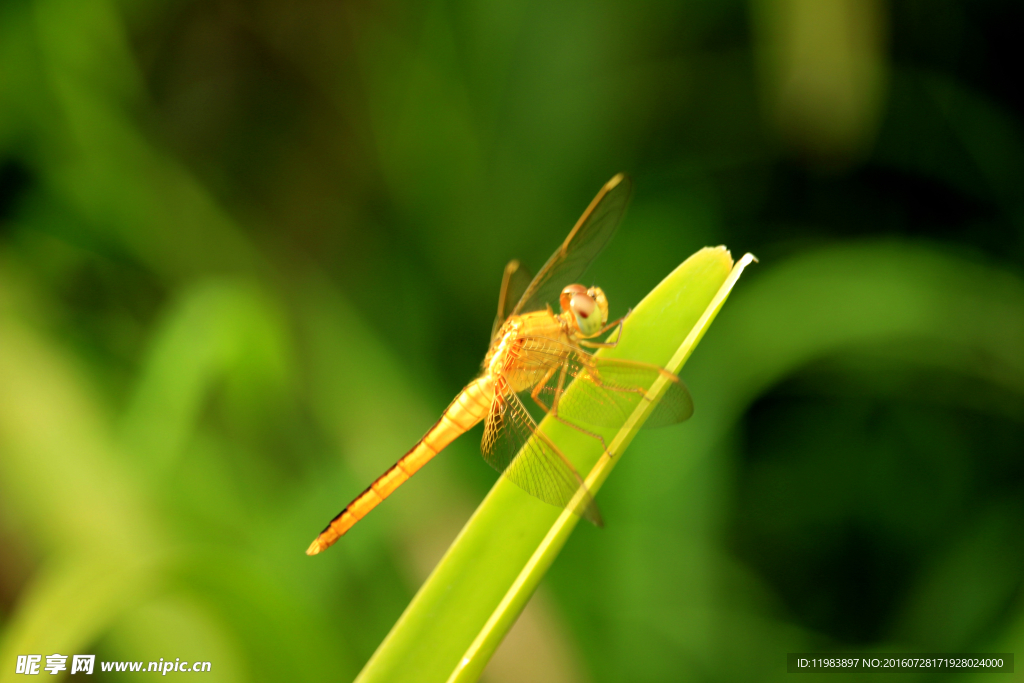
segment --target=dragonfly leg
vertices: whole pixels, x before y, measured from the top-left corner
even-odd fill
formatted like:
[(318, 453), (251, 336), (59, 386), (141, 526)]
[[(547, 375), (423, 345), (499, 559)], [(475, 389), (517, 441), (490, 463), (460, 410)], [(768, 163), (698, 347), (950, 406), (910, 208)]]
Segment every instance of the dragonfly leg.
[(554, 413), (553, 417), (560, 422), (576, 430), (585, 435), (593, 438), (597, 440), (601, 443), (604, 453), (611, 457), (612, 456), (603, 437), (599, 434), (585, 429), (574, 423), (561, 417)]
[(621, 338), (623, 323), (628, 314), (624, 317), (607, 325), (601, 330), (591, 336), (596, 337), (606, 333), (613, 328), (617, 328), (617, 332), (615, 340), (611, 342), (594, 342), (584, 339), (579, 340), (580, 345), (592, 348), (613, 348), (617, 346)]
[(558, 403), (561, 397), (564, 387), (565, 379), (568, 368), (568, 361), (566, 361), (561, 365), (558, 382), (552, 402), (552, 411), (557, 418)]
[[(574, 423), (559, 416), (557, 410), (559, 400), (562, 394), (564, 380), (569, 366), (567, 360), (562, 366), (557, 390), (554, 398), (551, 413), (554, 418), (560, 422), (584, 434), (597, 440), (601, 443), (603, 451), (611, 457), (611, 454), (603, 437), (599, 434), (585, 429)], [(603, 386), (599, 378), (591, 376), (591, 379), (600, 386)], [(617, 322), (620, 327), (620, 337), (621, 335), (621, 325), (622, 321)], [(616, 345), (619, 339), (616, 339)]]
[(541, 401), (539, 394), (544, 388), (554, 374), (555, 368), (551, 367), (545, 374), (540, 381), (537, 382), (531, 393), (531, 397), (536, 404), (546, 413), (549, 413), (551, 409)]
[(560, 366), (559, 373), (559, 379), (555, 391), (551, 406), (547, 406), (539, 399), (539, 394), (551, 379), (555, 372), (555, 368), (550, 368), (536, 385), (531, 393), (531, 397), (537, 405), (541, 407), (546, 414), (557, 414), (557, 405), (564, 387), (565, 379), (568, 368), (568, 362), (566, 361)]

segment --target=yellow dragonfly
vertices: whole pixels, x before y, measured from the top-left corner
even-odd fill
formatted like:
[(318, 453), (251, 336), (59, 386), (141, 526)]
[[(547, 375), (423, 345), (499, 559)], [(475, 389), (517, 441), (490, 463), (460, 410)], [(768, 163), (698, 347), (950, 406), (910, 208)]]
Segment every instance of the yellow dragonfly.
[[(640, 403), (648, 400), (647, 390), (659, 375), (669, 378), (668, 388), (644, 426), (660, 426), (685, 421), (693, 412), (692, 400), (684, 384), (670, 371), (645, 363), (594, 357), (585, 348), (615, 347), (621, 337), (623, 319), (608, 322), (608, 301), (601, 288), (574, 284), (615, 233), (631, 196), (631, 181), (621, 173), (604, 185), (562, 244), (532, 280), (516, 260), (509, 263), (504, 272), (492, 338), (480, 375), (464, 388), (419, 442), (334, 518), (305, 551), (312, 556), (329, 547), (456, 438), (483, 420), (485, 425), (481, 449), (484, 459), (512, 482), (541, 501), (571, 510), (599, 526), (603, 524), (597, 506), (576, 469), (531, 417), (523, 401), (530, 400), (550, 417), (605, 443), (602, 437), (586, 427), (620, 426)], [(607, 341), (595, 341), (607, 333)], [(570, 383), (577, 388), (567, 394)], [(556, 302), (561, 312), (552, 310)]]

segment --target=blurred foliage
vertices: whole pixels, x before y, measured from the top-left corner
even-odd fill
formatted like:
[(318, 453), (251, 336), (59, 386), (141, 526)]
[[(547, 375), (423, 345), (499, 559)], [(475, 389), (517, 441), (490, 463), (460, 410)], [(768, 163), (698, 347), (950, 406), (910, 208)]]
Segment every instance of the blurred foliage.
[(17, 653), (96, 653), (102, 659), (206, 658), (217, 680), (347, 680), (356, 675), (493, 480), (473, 433), (458, 442), (322, 558), (301, 552), (330, 516), (410, 446), (476, 370), (485, 350), (503, 264), (513, 256), (539, 267), (604, 181), (621, 169), (633, 174), (638, 191), (623, 228), (591, 273), (620, 315), (697, 247), (719, 243), (760, 256), (684, 372), (697, 406), (688, 424), (640, 436), (599, 497), (608, 528), (578, 530), (485, 674), (487, 681), (753, 680), (784, 677), (785, 652), (817, 648), (937, 651), (1024, 651), (1024, 428), (1024, 108), (1017, 54), (1024, 9), (1012, 2), (856, 2), (524, 3), (7, 0), (0, 9), (0, 681), (10, 678)]

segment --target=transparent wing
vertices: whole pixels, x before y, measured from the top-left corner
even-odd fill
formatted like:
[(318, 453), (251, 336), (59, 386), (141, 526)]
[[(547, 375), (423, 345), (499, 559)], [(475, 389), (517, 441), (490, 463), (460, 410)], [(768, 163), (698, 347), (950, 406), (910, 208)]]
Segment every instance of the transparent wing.
[[(597, 506), (577, 471), (543, 432), (536, 430), (536, 425), (516, 394), (504, 380), (499, 378), (495, 387), (495, 396), (486, 420), (482, 446), (483, 457), (493, 467), (526, 492), (547, 503), (566, 509), (576, 500), (573, 512), (599, 526), (603, 525)], [(536, 434), (537, 438), (530, 440)]]
[(623, 174), (618, 174), (604, 186), (585, 211), (564, 242), (542, 268), (521, 297), (511, 313), (515, 314), (543, 309), (549, 304), (556, 308), (560, 292), (566, 285), (578, 282), (589, 265), (611, 239), (623, 216), (631, 195), (632, 182)]
[(519, 301), (531, 282), (532, 278), (526, 268), (517, 260), (512, 260), (505, 266), (499, 297), (497, 315), (492, 328), (492, 338), (510, 314), (515, 304)]
[[(668, 386), (643, 426), (647, 428), (676, 424), (689, 418), (693, 412), (693, 401), (685, 385), (676, 375), (658, 366), (634, 361), (597, 358), (574, 346), (542, 337), (525, 337), (518, 357), (506, 372), (513, 386), (534, 386), (545, 381), (537, 393), (544, 405), (555, 410), (559, 418), (573, 423), (614, 427), (621, 426), (628, 416), (642, 403), (647, 401), (647, 391), (660, 376), (668, 379)], [(565, 391), (571, 383), (577, 385), (571, 393)]]

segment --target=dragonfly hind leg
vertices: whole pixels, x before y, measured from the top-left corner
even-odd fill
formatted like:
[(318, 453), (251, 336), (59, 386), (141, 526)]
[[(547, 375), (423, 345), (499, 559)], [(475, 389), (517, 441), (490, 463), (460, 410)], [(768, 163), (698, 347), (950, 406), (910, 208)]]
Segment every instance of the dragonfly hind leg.
[(600, 442), (604, 453), (612, 457), (604, 438), (599, 434), (589, 431), (570, 421), (565, 419), (558, 415), (558, 403), (564, 388), (564, 383), (569, 366), (567, 362), (561, 365), (559, 369), (559, 379), (552, 402), (550, 407), (545, 405), (540, 399), (539, 394), (551, 379), (555, 372), (556, 368), (550, 368), (536, 385), (531, 394), (531, 398), (545, 413), (560, 422)]
[(604, 454), (608, 455), (609, 458), (613, 457), (603, 436), (597, 433), (589, 431), (578, 425), (557, 415), (557, 413), (549, 413), (554, 419), (563, 424), (574, 429), (579, 432), (585, 435), (595, 439), (601, 443)]
[[(544, 412), (546, 414), (550, 413), (551, 408), (543, 403), (538, 395), (547, 385), (557, 369), (552, 366), (535, 385), (530, 395), (532, 399)], [(561, 367), (564, 373), (564, 366)]]

